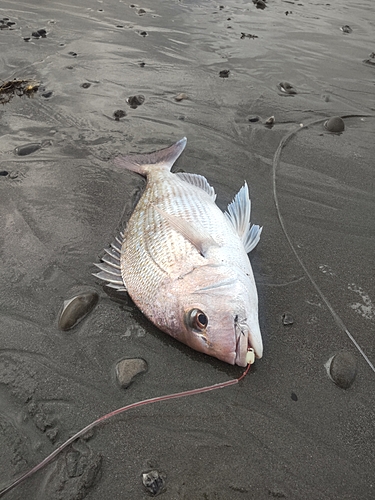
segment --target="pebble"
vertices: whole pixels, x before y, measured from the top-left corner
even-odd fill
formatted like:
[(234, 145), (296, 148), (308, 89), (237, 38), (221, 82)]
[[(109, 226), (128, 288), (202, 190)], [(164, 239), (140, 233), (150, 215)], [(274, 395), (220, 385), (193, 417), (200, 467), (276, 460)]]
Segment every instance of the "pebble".
[(65, 301), (64, 302), (63, 307), (58, 323), (59, 328), (63, 331), (69, 330), (76, 326), (98, 303), (99, 297), (96, 292), (86, 292), (88, 293), (83, 293)]
[(68, 55), (70, 55), (74, 57), (77, 57), (77, 53), (73, 51), (68, 52)]
[(344, 389), (348, 389), (353, 383), (356, 377), (357, 373), (357, 360), (353, 354), (347, 351), (340, 351), (333, 356), (327, 363), (326, 366), (328, 368), (328, 372), (331, 378), (335, 384)]
[(275, 118), (276, 117), (272, 116), (270, 117), (265, 121), (265, 125), (270, 128), (272, 128), (275, 123)]
[(228, 78), (230, 74), (230, 70), (225, 69), (227, 70), (222, 70), (219, 72), (219, 76), (222, 78)]
[(146, 98), (142, 95), (133, 95), (135, 96), (131, 96), (126, 100), (128, 104), (132, 109), (136, 109), (136, 108), (144, 103), (145, 99)]
[(258, 122), (260, 119), (261, 118), (257, 115), (253, 115), (248, 117), (248, 121), (254, 123)]
[(188, 95), (185, 93), (181, 93), (177, 94), (174, 98), (177, 102), (187, 99), (188, 99)]
[(342, 118), (338, 116), (335, 116), (324, 122), (324, 127), (330, 132), (336, 133), (340, 133), (344, 131), (345, 129), (345, 124)]
[(255, 3), (256, 8), (261, 9), (262, 9), (262, 10), (266, 8), (266, 3), (262, 0), (253, 0), (254, 5)]
[(297, 397), (296, 393), (292, 392), (291, 395), (291, 399), (294, 401), (298, 401), (298, 395)]
[(0, 171), (0, 176), (4, 176), (2, 177), (8, 176), (9, 172), (5, 170), (1, 170), (3, 171)]
[(287, 82), (281, 82), (277, 84), (278, 89), (283, 93), (291, 95), (297, 94), (297, 92), (293, 85), (291, 83)]
[(142, 474), (142, 482), (144, 486), (147, 490), (149, 492), (154, 496), (155, 496), (162, 492), (165, 486), (165, 477), (156, 470), (153, 470)]
[(52, 91), (46, 91), (41, 94), (43, 96), (41, 97), (47, 98), (51, 97), (53, 93)]
[(282, 321), (284, 325), (290, 325), (294, 324), (294, 320), (293, 316), (286, 312), (282, 316)]
[(114, 117), (116, 121), (118, 121), (122, 118), (126, 116), (126, 112), (123, 110), (116, 110), (113, 114)]
[(89, 88), (91, 85), (91, 83), (87, 82), (85, 82), (80, 85), (80, 86), (85, 89)]
[(21, 156), (25, 156), (33, 153), (40, 149), (42, 147), (41, 143), (31, 143), (16, 147), (14, 151), (16, 155)]
[(131, 384), (136, 376), (147, 371), (148, 367), (147, 363), (144, 359), (140, 358), (135, 358), (131, 359), (124, 359), (118, 362), (115, 370), (117, 379), (121, 387), (125, 389)]
[(149, 36), (148, 35), (147, 31), (141, 31), (140, 30), (139, 35), (143, 37)]
[(349, 25), (345, 25), (341, 27), (340, 26), (340, 30), (344, 33), (348, 34), (352, 33), (353, 30), (352, 29)]

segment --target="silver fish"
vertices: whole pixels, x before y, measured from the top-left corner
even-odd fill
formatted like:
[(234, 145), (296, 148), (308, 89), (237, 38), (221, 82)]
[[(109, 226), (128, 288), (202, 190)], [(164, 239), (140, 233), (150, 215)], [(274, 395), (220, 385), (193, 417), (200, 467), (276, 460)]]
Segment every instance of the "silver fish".
[(200, 175), (187, 173), (170, 173), (171, 168), (184, 149), (187, 140), (184, 138), (168, 148), (147, 154), (137, 154), (115, 158), (115, 164), (147, 177), (147, 184), (144, 192), (129, 220), (125, 231), (113, 242), (100, 263), (96, 265), (101, 271), (94, 275), (105, 281), (107, 285), (118, 290), (127, 292), (138, 307), (158, 328), (194, 349), (234, 365), (245, 366), (250, 362), (249, 352), (253, 351), (258, 359), (262, 357), (263, 347), (258, 318), (258, 297), (252, 269), (247, 255), (258, 243), (263, 228), (250, 224), (251, 203), (246, 181), (224, 214), (215, 203), (216, 195), (206, 178)]

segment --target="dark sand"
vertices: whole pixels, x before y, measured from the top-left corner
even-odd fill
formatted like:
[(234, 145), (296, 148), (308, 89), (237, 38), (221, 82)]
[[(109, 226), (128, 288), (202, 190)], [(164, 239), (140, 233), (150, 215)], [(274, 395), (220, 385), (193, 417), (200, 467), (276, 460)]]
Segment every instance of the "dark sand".
[[(115, 408), (143, 399), (237, 378), (242, 370), (199, 354), (176, 342), (147, 322), (129, 301), (121, 304), (110, 299), (91, 275), (102, 251), (127, 221), (143, 181), (129, 172), (117, 172), (110, 160), (115, 154), (158, 149), (187, 135), (189, 145), (175, 167), (205, 175), (218, 192), (218, 204), (224, 209), (246, 178), (253, 201), (253, 221), (264, 226), (261, 242), (251, 257), (259, 290), (261, 323), (265, 347), (264, 356), (241, 384), (215, 392), (150, 406), (124, 414), (96, 430), (88, 441), (79, 440), (53, 463), (7, 495), (9, 499), (67, 500), (148, 499), (141, 482), (141, 473), (156, 468), (166, 476), (165, 499), (371, 499), (375, 497), (375, 374), (340, 326), (341, 320), (374, 364), (374, 245), (375, 241), (374, 154), (374, 66), (361, 63), (375, 50), (373, 1), (292, 2), (269, 0), (266, 10), (256, 9), (251, 1), (227, 2), (222, 10), (216, 2), (147, 1), (131, 9), (129, 2), (27, 2), (2, 0), (0, 15), (16, 22), (12, 30), (0, 29), (1, 79), (36, 78), (44, 87), (32, 99), (16, 97), (0, 109), (0, 168), (13, 175), (0, 176), (0, 278), (0, 480), (3, 487), (48, 455), (54, 448), (91, 421)], [(57, 330), (57, 318), (64, 299), (92, 289), (100, 293), (99, 305), (82, 323), (68, 333)], [(349, 390), (340, 389), (329, 379), (324, 364), (341, 349), (357, 357), (358, 375)], [(125, 391), (117, 385), (114, 373), (116, 362), (125, 357), (144, 357), (150, 368)], [(321, 123), (333, 115), (357, 115), (345, 120), (346, 130), (341, 136), (326, 133)], [(49, 139), (52, 144), (27, 156), (15, 156), (14, 147)], [(127, 96), (143, 93), (146, 102), (135, 110), (126, 105)], [(281, 95), (277, 83), (290, 81), (298, 92), (295, 96)], [(281, 152), (280, 164), (273, 164), (273, 157), (282, 139), (295, 130)], [(47, 29), (47, 37), (26, 42), (22, 39), (41, 27)], [(280, 213), (295, 255), (279, 222), (273, 189), (273, 173)], [(284, 327), (281, 316), (288, 311), (295, 323)], [(122, 108), (128, 115), (116, 122), (112, 114)], [(268, 129), (262, 123), (273, 114), (277, 122)], [(176, 102), (173, 96), (184, 91), (190, 99)], [(346, 35), (338, 28), (348, 24), (354, 31)], [(219, 78), (219, 71), (230, 69), (229, 78)], [(249, 123), (250, 115), (260, 115), (261, 122)], [(299, 125), (322, 120), (307, 128)], [(241, 32), (258, 36), (241, 38)]]

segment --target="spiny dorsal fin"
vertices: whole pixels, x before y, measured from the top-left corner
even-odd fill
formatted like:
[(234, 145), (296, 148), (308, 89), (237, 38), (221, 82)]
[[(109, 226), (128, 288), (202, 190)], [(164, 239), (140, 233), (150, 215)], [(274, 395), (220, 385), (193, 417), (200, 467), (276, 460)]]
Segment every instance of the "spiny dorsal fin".
[(216, 199), (216, 195), (213, 187), (208, 183), (207, 179), (203, 176), (198, 174), (188, 173), (183, 173), (179, 172), (174, 175), (176, 175), (184, 181), (197, 187), (208, 193), (213, 200), (214, 202)]
[(257, 225), (250, 225), (251, 205), (251, 201), (249, 197), (249, 191), (246, 181), (244, 185), (236, 195), (232, 202), (228, 205), (227, 210), (224, 214), (230, 222), (241, 239), (243, 243), (246, 252), (248, 253), (252, 251), (259, 241), (262, 230), (262, 228)]
[(170, 214), (169, 214), (160, 208), (155, 206), (156, 211), (167, 221), (174, 230), (178, 232), (194, 246), (204, 258), (207, 252), (210, 247), (215, 246), (219, 246), (217, 242), (211, 237), (205, 233), (204, 229), (197, 224), (192, 225), (190, 222), (180, 217)]
[(186, 137), (185, 137), (174, 144), (173, 145), (161, 150), (144, 154), (135, 154), (124, 156), (115, 157), (114, 162), (116, 166), (128, 169), (146, 177), (151, 169), (155, 169), (170, 170), (175, 162), (184, 150), (187, 141)]

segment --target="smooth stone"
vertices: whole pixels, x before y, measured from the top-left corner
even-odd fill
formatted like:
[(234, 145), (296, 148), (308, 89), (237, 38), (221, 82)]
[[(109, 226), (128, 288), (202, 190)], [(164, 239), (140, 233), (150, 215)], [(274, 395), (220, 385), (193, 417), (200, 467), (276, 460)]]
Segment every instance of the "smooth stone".
[(177, 102), (187, 99), (188, 99), (188, 97), (186, 93), (181, 93), (177, 94), (174, 98)]
[(345, 129), (345, 124), (342, 118), (338, 116), (334, 116), (336, 117), (331, 117), (329, 120), (325, 121), (324, 126), (329, 132), (339, 133), (344, 131)]
[(122, 118), (126, 116), (126, 112), (123, 110), (116, 110), (113, 115), (116, 121), (118, 121)]
[(356, 377), (357, 371), (357, 360), (355, 356), (349, 352), (345, 351), (341, 351), (336, 354), (328, 361), (329, 369), (329, 374), (334, 383), (340, 387), (340, 388), (347, 389), (352, 385)]
[(9, 172), (5, 170), (1, 170), (3, 171), (0, 171), (0, 176), (4, 176), (2, 177), (8, 176)]
[(294, 324), (294, 318), (287, 312), (282, 315), (282, 321), (284, 325), (290, 325)]
[(16, 147), (14, 151), (18, 156), (25, 156), (33, 153), (40, 149), (42, 147), (41, 143), (30, 143), (20, 146)]
[(147, 490), (149, 492), (154, 496), (158, 495), (165, 487), (165, 477), (156, 470), (153, 470), (142, 474), (142, 482), (144, 486)]
[(278, 89), (283, 93), (291, 95), (297, 94), (297, 92), (293, 85), (288, 82), (279, 82), (281, 83), (277, 84)]
[(148, 367), (147, 363), (144, 359), (140, 358), (134, 358), (132, 359), (124, 359), (118, 362), (116, 366), (116, 376), (119, 383), (122, 388), (127, 388), (133, 381), (136, 376), (147, 371)]
[(59, 328), (63, 331), (69, 330), (76, 326), (98, 303), (99, 297), (96, 292), (87, 292), (76, 296), (68, 300), (64, 301), (63, 309), (60, 316), (58, 323)]

